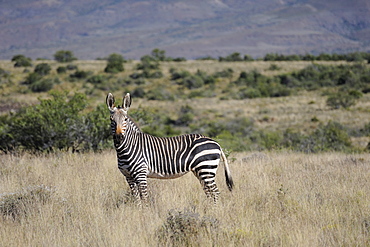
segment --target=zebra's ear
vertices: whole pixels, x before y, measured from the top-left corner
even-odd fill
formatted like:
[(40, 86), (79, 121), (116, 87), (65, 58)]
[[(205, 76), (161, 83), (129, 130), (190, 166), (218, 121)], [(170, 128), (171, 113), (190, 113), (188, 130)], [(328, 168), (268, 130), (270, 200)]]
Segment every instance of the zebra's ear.
[(126, 111), (128, 111), (130, 107), (131, 103), (131, 97), (129, 93), (127, 93), (123, 99), (123, 109)]
[(115, 101), (114, 96), (110, 93), (109, 93), (106, 98), (106, 103), (108, 107), (108, 109), (112, 112), (115, 106), (114, 103)]

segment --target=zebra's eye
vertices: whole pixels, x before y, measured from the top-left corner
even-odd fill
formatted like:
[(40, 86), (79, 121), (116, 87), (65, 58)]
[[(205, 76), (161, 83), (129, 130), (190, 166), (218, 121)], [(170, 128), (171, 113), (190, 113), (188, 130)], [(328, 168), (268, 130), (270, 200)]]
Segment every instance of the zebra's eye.
[(111, 114), (110, 119), (112, 122), (113, 120), (113, 116)]

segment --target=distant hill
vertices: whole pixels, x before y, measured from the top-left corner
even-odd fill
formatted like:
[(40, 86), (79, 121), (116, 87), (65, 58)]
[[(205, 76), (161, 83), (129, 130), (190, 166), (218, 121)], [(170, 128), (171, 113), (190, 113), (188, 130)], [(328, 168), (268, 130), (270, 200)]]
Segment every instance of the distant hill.
[(105, 57), (113, 52), (120, 53), (126, 57), (136, 59), (156, 48), (165, 50), (167, 56), (176, 57), (196, 58), (209, 55), (215, 57), (228, 55), (234, 52), (260, 57), (268, 53), (299, 54), (310, 53), (317, 54), (322, 52), (331, 53), (345, 53), (355, 51), (370, 51), (370, 1), (366, 0), (206, 0), (144, 0), (140, 1), (134, 0), (15, 0), (11, 1), (0, 1), (0, 59), (9, 59), (16, 54), (23, 54), (34, 59), (39, 57), (51, 58), (58, 49), (71, 50), (80, 59), (94, 59), (98, 57)]

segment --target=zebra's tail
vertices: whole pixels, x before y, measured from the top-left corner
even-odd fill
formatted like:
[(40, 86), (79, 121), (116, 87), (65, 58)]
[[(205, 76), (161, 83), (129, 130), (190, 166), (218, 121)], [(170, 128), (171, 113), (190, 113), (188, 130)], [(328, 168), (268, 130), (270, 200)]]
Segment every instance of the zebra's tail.
[(227, 185), (229, 190), (232, 191), (234, 184), (230, 171), (227, 159), (222, 149), (221, 150), (221, 155), (224, 165), (225, 173), (226, 183)]

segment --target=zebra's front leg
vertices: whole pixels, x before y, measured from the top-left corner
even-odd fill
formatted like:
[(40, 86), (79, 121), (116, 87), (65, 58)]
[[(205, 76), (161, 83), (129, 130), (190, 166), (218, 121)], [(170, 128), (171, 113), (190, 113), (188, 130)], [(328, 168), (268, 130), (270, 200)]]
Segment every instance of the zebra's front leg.
[(139, 206), (141, 205), (141, 203), (139, 189), (135, 181), (132, 177), (126, 177), (126, 181), (127, 181), (131, 190), (131, 193), (134, 199), (136, 204)]
[(136, 183), (138, 186), (139, 193), (141, 201), (142, 201), (144, 206), (148, 206), (148, 199), (147, 182), (147, 176), (146, 172), (144, 173), (140, 173), (136, 178)]
[(145, 173), (137, 175), (135, 178), (130, 177), (126, 177), (126, 179), (129, 185), (136, 203), (138, 206), (142, 206), (142, 204), (147, 207), (148, 203), (147, 181), (147, 177), (146, 173)]

